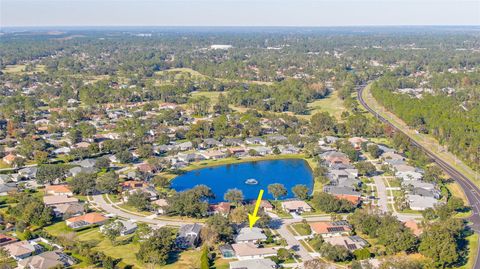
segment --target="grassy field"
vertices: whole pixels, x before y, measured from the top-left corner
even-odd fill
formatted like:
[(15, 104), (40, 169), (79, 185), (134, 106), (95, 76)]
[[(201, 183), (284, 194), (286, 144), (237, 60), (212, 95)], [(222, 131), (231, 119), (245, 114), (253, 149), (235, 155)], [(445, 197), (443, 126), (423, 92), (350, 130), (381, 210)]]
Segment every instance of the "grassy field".
[(294, 230), (301, 236), (311, 235), (311, 229), (310, 231), (306, 229), (305, 228), (303, 223), (296, 223), (291, 225)]
[(471, 182), (480, 187), (480, 173), (477, 173), (472, 169), (466, 165), (454, 155), (440, 145), (438, 141), (430, 135), (422, 134), (418, 133), (414, 130), (409, 128), (405, 122), (392, 113), (388, 111), (375, 100), (370, 91), (368, 85), (363, 92), (363, 98), (368, 105), (397, 127), (405, 132), (410, 137), (435, 154), (439, 158), (448, 163), (468, 178)]
[(479, 237), (478, 233), (474, 233), (466, 238), (466, 239), (468, 242), (468, 250), (469, 250), (467, 263), (463, 266), (459, 267), (458, 269), (472, 269), (475, 262), (476, 256), (478, 249)]
[(2, 71), (8, 74), (28, 73), (40, 72), (44, 72), (45, 70), (45, 66), (43, 65), (37, 65), (34, 69), (34, 70), (30, 72), (26, 72), (25, 69), (26, 65), (24, 64), (19, 64), (15, 65), (7, 65)]
[(309, 111), (309, 115), (298, 115), (298, 117), (306, 119), (310, 119), (311, 116), (318, 112), (328, 112), (337, 119), (341, 119), (342, 112), (346, 111), (343, 100), (338, 97), (338, 91), (333, 91), (329, 96), (323, 99), (320, 99), (308, 104)]

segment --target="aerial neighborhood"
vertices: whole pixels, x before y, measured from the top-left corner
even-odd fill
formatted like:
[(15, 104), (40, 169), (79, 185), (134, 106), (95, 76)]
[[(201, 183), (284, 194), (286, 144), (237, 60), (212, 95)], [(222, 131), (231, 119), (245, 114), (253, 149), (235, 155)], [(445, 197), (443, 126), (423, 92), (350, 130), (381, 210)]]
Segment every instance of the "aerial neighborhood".
[[(402, 132), (374, 116), (357, 100), (364, 90), (385, 99), (386, 106), (405, 94), (413, 100), (419, 92), (407, 90), (393, 93), (384, 89), (420, 86), (444, 87), (438, 71), (412, 53), (413, 45), (399, 37), (385, 38), (367, 35), (356, 45), (356, 35), (318, 34), (312, 42), (301, 33), (283, 34), (215, 34), (114, 32), (39, 33), (38, 37), (9, 33), (1, 43), (0, 108), (0, 267), (34, 269), (65, 268), (197, 268), (204, 269), (357, 268), (454, 268), (472, 263), (472, 249), (479, 236), (465, 219), (475, 215), (461, 186)], [(461, 89), (480, 84), (472, 66), (454, 68), (451, 80), (462, 80)], [(424, 117), (406, 119), (418, 135), (430, 133), (437, 135), (458, 131), (429, 127)], [(474, 165), (477, 155), (467, 147), (479, 139), (467, 138), (460, 149), (447, 146), (462, 155), (464, 161)], [(407, 69), (418, 61), (427, 66), (428, 74)], [(426, 51), (437, 52), (436, 37), (424, 44)], [(466, 96), (463, 106), (476, 111)], [(458, 45), (446, 37), (444, 41), (454, 47)], [(372, 45), (387, 43), (388, 49)], [(460, 57), (462, 51), (452, 51), (452, 55)]]

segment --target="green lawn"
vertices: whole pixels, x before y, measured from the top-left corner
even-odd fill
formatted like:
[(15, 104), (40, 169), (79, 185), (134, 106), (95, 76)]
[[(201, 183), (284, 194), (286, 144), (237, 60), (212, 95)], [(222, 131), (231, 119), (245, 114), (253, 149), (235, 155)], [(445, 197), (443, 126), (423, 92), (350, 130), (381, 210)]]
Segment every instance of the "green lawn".
[(477, 251), (479, 246), (478, 245), (479, 235), (476, 233), (474, 233), (466, 238), (466, 239), (468, 242), (468, 251), (469, 249), (468, 255), (468, 259), (467, 263), (463, 266), (459, 267), (459, 269), (468, 269), (473, 268), (473, 265), (475, 261)]
[(294, 230), (301, 236), (311, 235), (311, 229), (306, 228), (303, 223), (296, 223), (291, 225)]
[(328, 112), (337, 119), (341, 119), (342, 112), (346, 111), (343, 100), (338, 97), (338, 91), (333, 91), (330, 95), (323, 99), (320, 99), (308, 104), (309, 111), (309, 115), (297, 115), (300, 117), (306, 119), (310, 119), (311, 116), (318, 112)]

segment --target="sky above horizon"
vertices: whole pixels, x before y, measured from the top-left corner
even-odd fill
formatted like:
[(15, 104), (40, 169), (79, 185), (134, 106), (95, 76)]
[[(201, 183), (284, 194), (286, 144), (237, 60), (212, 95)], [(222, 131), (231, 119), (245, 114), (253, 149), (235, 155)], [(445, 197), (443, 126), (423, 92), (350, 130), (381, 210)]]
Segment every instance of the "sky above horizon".
[(313, 0), (0, 0), (0, 27), (25, 26), (363, 26), (386, 25), (480, 25), (480, 0)]

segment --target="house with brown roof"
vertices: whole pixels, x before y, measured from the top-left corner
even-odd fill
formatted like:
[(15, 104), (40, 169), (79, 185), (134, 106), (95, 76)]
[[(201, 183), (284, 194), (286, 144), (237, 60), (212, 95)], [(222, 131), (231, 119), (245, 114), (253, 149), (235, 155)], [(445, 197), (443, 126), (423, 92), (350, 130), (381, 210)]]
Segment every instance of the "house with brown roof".
[(351, 230), (351, 226), (345, 221), (337, 221), (335, 222), (317, 222), (309, 223), (313, 233), (316, 234), (320, 235), (323, 237), (330, 237), (337, 236), (350, 235)]
[(19, 240), (13, 237), (8, 236), (4, 234), (0, 234), (0, 246), (2, 246), (13, 243), (18, 241)]
[(108, 218), (101, 214), (97, 212), (91, 212), (93, 213), (88, 213), (84, 215), (78, 216), (65, 220), (67, 226), (74, 229), (77, 229), (90, 226), (104, 224), (108, 219)]
[(48, 195), (50, 196), (45, 196), (43, 197), (43, 201), (46, 206), (53, 206), (61, 204), (76, 203), (78, 202), (78, 199), (74, 197), (69, 197), (66, 195)]
[[(274, 208), (272, 204), (267, 200), (261, 200), (260, 205), (260, 209), (262, 209), (267, 212), (269, 212), (273, 211)], [(255, 205), (256, 201), (257, 200), (251, 200), (249, 203), (253, 205)]]
[(291, 200), (289, 201), (285, 201), (281, 203), (282, 209), (285, 211), (292, 213), (296, 213), (300, 214), (304, 212), (310, 212), (312, 211), (312, 207), (307, 203), (303, 201), (299, 200)]
[(45, 187), (45, 193), (49, 195), (60, 195), (73, 196), (73, 193), (69, 186), (65, 184), (61, 184), (63, 185), (49, 185)]
[(10, 153), (8, 155), (4, 156), (2, 160), (7, 164), (10, 165), (13, 163), (16, 158), (16, 156), (14, 154)]
[(221, 202), (217, 204), (213, 204), (209, 205), (208, 212), (211, 215), (216, 214), (220, 214), (224, 216), (227, 216), (230, 212), (231, 207), (231, 203), (227, 202)]
[(347, 140), (353, 145), (356, 150), (360, 150), (362, 145), (362, 143), (366, 142), (369, 140), (359, 137), (353, 137)]
[(258, 248), (255, 244), (251, 243), (237, 243), (231, 245), (233, 249), (238, 260), (262, 259), (265, 258), (275, 256), (277, 255), (277, 250), (273, 248), (268, 247)]

